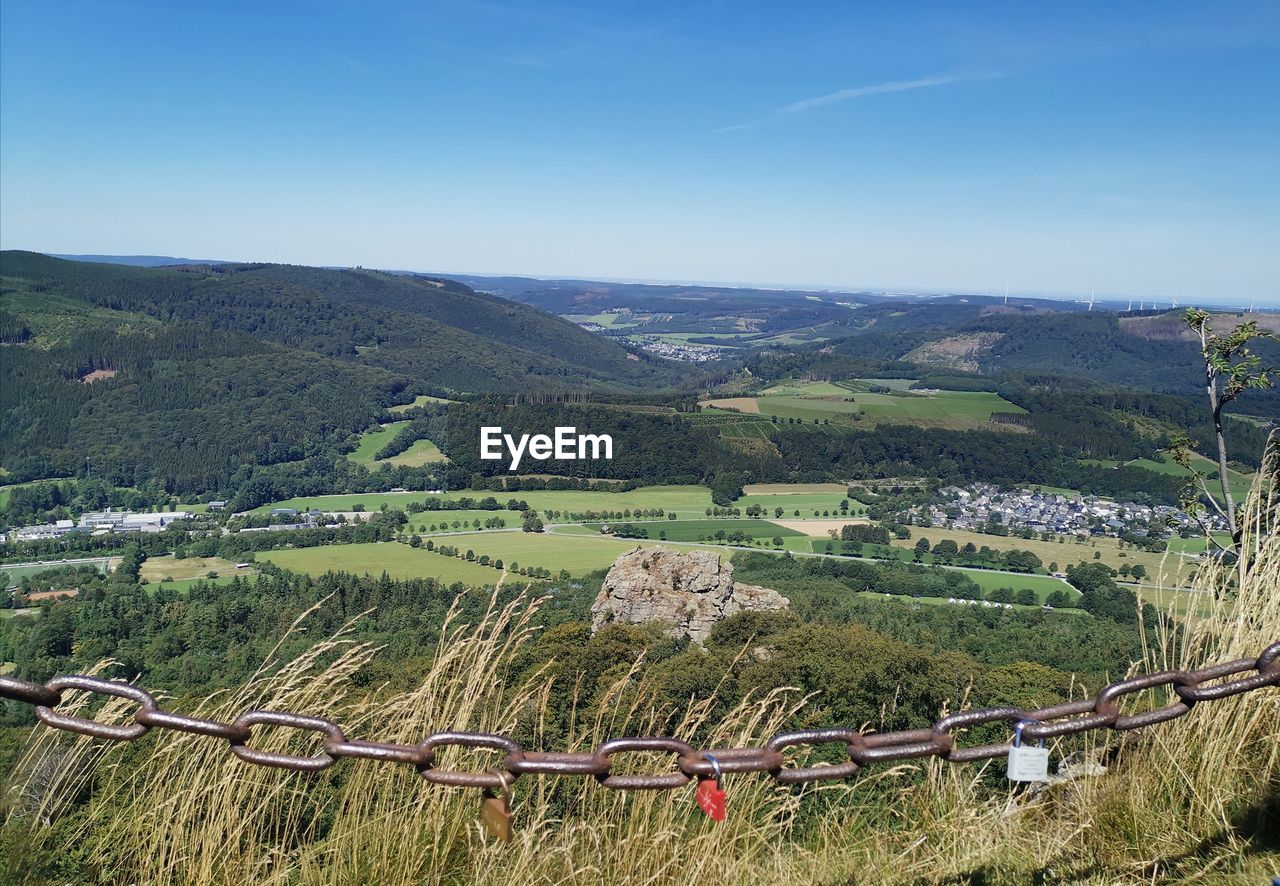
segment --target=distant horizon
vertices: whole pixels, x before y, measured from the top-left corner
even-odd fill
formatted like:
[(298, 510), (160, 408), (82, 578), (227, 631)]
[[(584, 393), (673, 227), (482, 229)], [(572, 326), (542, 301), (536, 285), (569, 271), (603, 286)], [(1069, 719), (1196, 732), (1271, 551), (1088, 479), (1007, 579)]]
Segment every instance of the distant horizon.
[(1089, 295), (1234, 304), (1280, 301), (1280, 114), (1280, 2), (1171, 0), (1158, 4), (1046, 4), (972, 3), (752, 5), (655, 2), (631, 6), (555, 0), (436, 4), (356, 4), (309, 0), (280, 4), (56, 4), (10, 0), (0, 5), (0, 245), (59, 244), (63, 252), (121, 254), (144, 242), (159, 254), (266, 255), (295, 264), (357, 263), (372, 267), (522, 269), (523, 276), (648, 281), (779, 281), (747, 285), (874, 291), (1031, 293), (1060, 302)]
[[(914, 297), (1003, 298), (1005, 293), (967, 289), (940, 289), (920, 288), (904, 285), (823, 284), (621, 277), (598, 275), (428, 269), (355, 263), (308, 263), (258, 258), (198, 258), (142, 252), (114, 253), (78, 253), (29, 250), (53, 257), (82, 261), (97, 259), (172, 259), (176, 263), (268, 263), (339, 269), (358, 268), (394, 273), (407, 273), (447, 277), (522, 278), (549, 282), (566, 281), (665, 286), (701, 286), (724, 289), (747, 289), (844, 294), (865, 293), (886, 296)], [(1124, 303), (1132, 299), (1136, 311), (1144, 302), (1149, 310), (1159, 309), (1170, 310), (1198, 305), (1247, 310), (1251, 301), (1208, 297), (1185, 300), (1162, 295), (1094, 292), (1095, 306)], [(1086, 304), (1092, 294), (1042, 291), (1017, 291), (1009, 289), (1008, 298), (1045, 300), (1070, 304)], [(1254, 299), (1253, 308), (1269, 311), (1280, 310), (1280, 299)]]

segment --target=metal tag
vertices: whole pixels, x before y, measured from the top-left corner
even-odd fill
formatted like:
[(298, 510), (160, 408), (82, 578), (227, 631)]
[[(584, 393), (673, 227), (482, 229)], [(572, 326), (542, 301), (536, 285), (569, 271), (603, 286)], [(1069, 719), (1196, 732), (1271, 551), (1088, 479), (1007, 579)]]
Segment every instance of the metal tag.
[(1016, 745), (1009, 748), (1007, 771), (1008, 780), (1019, 782), (1048, 782), (1048, 770), (1049, 752), (1048, 748)]

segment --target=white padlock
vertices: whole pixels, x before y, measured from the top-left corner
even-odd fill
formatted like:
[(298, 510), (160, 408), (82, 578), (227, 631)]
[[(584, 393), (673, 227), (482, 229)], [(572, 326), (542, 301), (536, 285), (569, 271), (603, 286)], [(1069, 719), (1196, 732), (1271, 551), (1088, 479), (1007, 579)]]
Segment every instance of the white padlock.
[(1046, 782), (1048, 778), (1048, 768), (1049, 752), (1042, 739), (1036, 747), (1027, 746), (1022, 743), (1022, 730), (1026, 724), (1039, 722), (1032, 720), (1022, 720), (1015, 725), (1013, 743), (1009, 750), (1007, 768), (1007, 779), (1016, 782)]

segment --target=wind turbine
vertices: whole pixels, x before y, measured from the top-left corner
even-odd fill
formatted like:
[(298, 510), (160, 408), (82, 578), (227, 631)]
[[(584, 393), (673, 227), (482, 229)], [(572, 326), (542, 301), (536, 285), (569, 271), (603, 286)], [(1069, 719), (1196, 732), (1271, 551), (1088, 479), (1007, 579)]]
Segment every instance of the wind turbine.
[(1179, 306), (1177, 302), (1176, 299), (1171, 298), (1172, 308), (1177, 309)]
[(1007, 305), (1008, 303), (1008, 286), (1006, 283), (1004, 294), (1004, 304)]
[(1128, 303), (1128, 306), (1126, 310), (1126, 313), (1132, 313), (1132, 299), (1130, 299)]
[(1088, 303), (1088, 311), (1092, 311), (1094, 305), (1095, 299), (1095, 294), (1093, 290), (1091, 290), (1091, 294), (1090, 299)]

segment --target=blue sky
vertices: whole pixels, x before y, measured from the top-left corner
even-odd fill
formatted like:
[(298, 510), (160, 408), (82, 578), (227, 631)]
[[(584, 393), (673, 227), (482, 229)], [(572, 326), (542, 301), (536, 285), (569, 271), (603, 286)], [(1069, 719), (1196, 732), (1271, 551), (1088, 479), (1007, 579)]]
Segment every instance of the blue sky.
[(137, 253), (474, 272), (938, 290), (1113, 294), (1277, 303), (1280, 293), (1280, 3), (525, 3), (59, 3), (6, 0), (0, 8), (0, 245), (54, 252)]

